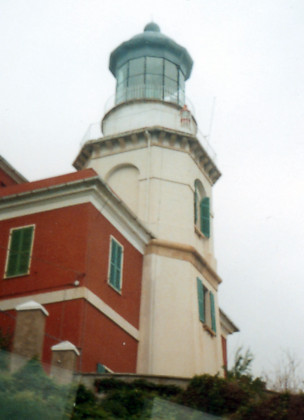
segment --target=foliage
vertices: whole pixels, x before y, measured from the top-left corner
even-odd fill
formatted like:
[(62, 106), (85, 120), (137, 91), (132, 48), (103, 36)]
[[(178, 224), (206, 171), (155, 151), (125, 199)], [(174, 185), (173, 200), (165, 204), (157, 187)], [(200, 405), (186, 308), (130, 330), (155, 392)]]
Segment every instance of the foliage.
[(279, 392), (290, 392), (295, 393), (303, 391), (304, 386), (304, 382), (301, 378), (300, 373), (301, 362), (293, 354), (285, 350), (283, 353), (281, 358), (277, 365), (269, 372), (263, 375), (267, 384), (269, 389)]
[(1, 370), (5, 370), (8, 368), (9, 352), (11, 346), (12, 338), (12, 334), (10, 330), (3, 331), (0, 327), (0, 372)]
[(160, 420), (174, 420), (184, 418), (191, 420), (201, 418), (200, 413), (202, 411), (232, 420), (299, 420), (304, 418), (304, 394), (278, 393), (270, 392), (265, 390), (265, 384), (258, 378), (253, 378), (248, 372), (248, 365), (246, 357), (235, 365), (239, 368), (234, 370), (226, 378), (208, 375), (195, 376), (190, 382), (187, 388), (183, 390), (175, 386), (159, 385), (141, 380), (129, 382), (113, 379), (100, 379), (95, 382), (97, 394), (87, 389), (82, 385), (69, 387), (57, 385), (47, 376), (38, 360), (33, 359), (17, 372), (11, 375), (7, 372), (0, 375), (0, 420), (41, 420), (69, 420), (95, 419), (102, 420), (147, 420), (153, 418)]
[(243, 347), (239, 347), (236, 352), (234, 358), (234, 363), (231, 369), (230, 370), (226, 370), (226, 376), (231, 379), (239, 379), (244, 376), (250, 376), (251, 374), (251, 366), (254, 359), (253, 355), (250, 350), (251, 349), (247, 349), (243, 355), (242, 351), (243, 353)]
[(106, 412), (102, 408), (98, 406), (97, 398), (95, 396), (91, 391), (87, 389), (81, 384), (80, 384), (77, 390), (73, 412), (72, 417), (74, 420), (87, 419), (106, 419), (110, 418)]
[(38, 420), (42, 419), (47, 420), (68, 419), (73, 406), (74, 398), (73, 392), (70, 388), (56, 385), (45, 373), (39, 361), (33, 359), (17, 372), (13, 374), (4, 373), (0, 375), (0, 420), (21, 420), (25, 419)]
[(102, 397), (99, 401), (93, 394), (82, 386), (79, 387), (73, 416), (73, 420), (86, 419), (126, 419), (130, 420), (143, 419), (150, 419), (153, 411), (153, 418), (171, 420), (182, 418), (192, 419), (199, 418), (196, 412), (188, 411), (186, 407), (235, 420), (296, 420), (304, 418), (304, 395), (272, 394), (265, 390), (265, 384), (258, 378), (254, 379), (249, 375), (236, 375), (236, 377), (223, 378), (218, 376), (204, 375), (194, 377), (190, 382), (186, 390), (164, 385), (158, 385), (144, 381), (136, 381), (129, 383), (111, 378), (111, 379), (96, 380), (95, 385)]
[(111, 378), (101, 380), (99, 379), (95, 381), (95, 385), (97, 392), (107, 392), (115, 390), (134, 390), (138, 389), (149, 392), (153, 393), (153, 392), (160, 396), (173, 396), (178, 394), (181, 390), (180, 388), (174, 385), (168, 385), (156, 384), (143, 380), (135, 380), (131, 382), (126, 382)]
[(25, 389), (31, 391), (35, 393), (39, 393), (43, 398), (47, 398), (49, 395), (58, 393), (58, 387), (47, 375), (44, 371), (38, 359), (34, 358), (27, 363), (19, 370), (12, 375), (14, 382), (15, 389), (18, 391), (21, 391)]
[(226, 370), (226, 378), (217, 376), (204, 375), (194, 377), (190, 383), (186, 391), (180, 396), (179, 401), (185, 405), (217, 415), (225, 415), (235, 413), (241, 407), (250, 405), (252, 401), (258, 401), (265, 393), (265, 383), (259, 378), (253, 378), (251, 374), (251, 366), (253, 359), (253, 355), (248, 348), (245, 353), (240, 346), (235, 355), (234, 364), (230, 370)]
[(247, 406), (241, 407), (233, 418), (233, 420), (302, 420), (304, 417), (304, 395), (302, 394), (293, 395), (288, 393), (280, 393), (267, 396), (260, 401), (257, 401)]
[(178, 402), (187, 406), (213, 414), (218, 415), (222, 415), (235, 412), (239, 406), (248, 402), (250, 395), (248, 391), (244, 389), (235, 381), (227, 380), (218, 376), (203, 375), (201, 376), (195, 376), (191, 381), (187, 389), (183, 392), (178, 400)]
[[(142, 380), (136, 380), (132, 382), (126, 382), (111, 378), (95, 380), (95, 385), (97, 392), (102, 393), (102, 398), (98, 406), (114, 418), (133, 420), (138, 419), (149, 419), (154, 398), (159, 397), (170, 399), (173, 398), (181, 392), (181, 389), (173, 385), (166, 385), (156, 384)], [(76, 406), (76, 412), (78, 409)]]

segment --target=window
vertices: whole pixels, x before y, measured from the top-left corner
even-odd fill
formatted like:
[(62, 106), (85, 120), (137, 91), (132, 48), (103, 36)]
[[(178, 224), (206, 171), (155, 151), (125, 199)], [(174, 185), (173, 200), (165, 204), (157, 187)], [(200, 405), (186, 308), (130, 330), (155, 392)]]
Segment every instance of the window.
[(185, 78), (179, 67), (174, 63), (164, 58), (154, 57), (142, 57), (129, 60), (119, 68), (116, 75), (117, 82), (116, 91), (116, 104), (120, 104), (126, 100), (145, 98), (152, 98), (177, 103), (183, 107), (185, 100)]
[(204, 286), (200, 278), (197, 278), (197, 291), (198, 299), (199, 319), (204, 325), (207, 330), (213, 334), (216, 334), (216, 322), (215, 303), (214, 294), (206, 288)]
[(5, 277), (11, 277), (29, 274), (34, 233), (34, 226), (28, 226), (24, 227), (11, 229), (10, 234), (7, 257), (5, 273)]
[(108, 373), (113, 373), (113, 371), (108, 368), (108, 367), (101, 363), (97, 363), (96, 368), (96, 372), (97, 374)]
[(208, 238), (210, 237), (210, 201), (209, 197), (205, 197), (201, 200), (200, 205), (200, 225), (202, 233)]
[(116, 241), (112, 236), (110, 242), (110, 252), (109, 267), (108, 282), (113, 288), (119, 292), (121, 291), (122, 283), (122, 276), (123, 254), (123, 246)]
[(203, 234), (206, 238), (210, 238), (210, 198), (206, 196), (204, 189), (200, 181), (196, 179), (194, 187), (194, 222), (196, 226)]

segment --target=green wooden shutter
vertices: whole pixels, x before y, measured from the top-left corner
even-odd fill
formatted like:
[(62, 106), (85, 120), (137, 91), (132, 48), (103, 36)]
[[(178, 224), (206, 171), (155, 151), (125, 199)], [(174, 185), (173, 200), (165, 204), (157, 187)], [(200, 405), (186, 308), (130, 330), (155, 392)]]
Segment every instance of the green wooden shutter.
[(19, 268), (20, 272), (27, 273), (28, 271), (30, 259), (31, 248), (33, 232), (33, 227), (28, 227), (23, 229), (22, 230), (22, 237), (20, 253), (19, 264)]
[(12, 276), (16, 274), (18, 270), (19, 250), (20, 245), (21, 241), (21, 229), (19, 229), (11, 232), (11, 237), (9, 253), (9, 257), (7, 269), (6, 274), (8, 276)]
[(6, 276), (12, 276), (16, 275), (27, 274), (29, 269), (32, 243), (34, 227), (30, 225), (29, 227), (18, 229), (13, 230), (11, 233), (11, 238)]
[(210, 301), (211, 319), (211, 325), (212, 331), (216, 333), (216, 322), (215, 309), (215, 305), (214, 296), (212, 292), (210, 292)]
[(200, 321), (204, 323), (205, 321), (205, 304), (204, 299), (205, 301), (204, 294), (204, 288), (202, 282), (198, 277), (197, 280), (197, 285), (198, 301), (199, 313), (199, 317)]
[(204, 235), (209, 238), (210, 236), (210, 201), (209, 197), (204, 197), (201, 201), (200, 205), (201, 221), (201, 230)]
[(121, 288), (121, 281), (122, 259), (122, 246), (113, 239), (111, 239), (111, 245), (110, 266), (109, 282), (115, 289), (120, 290)]
[(111, 246), (110, 265), (110, 276), (109, 281), (112, 286), (116, 287), (115, 269), (116, 263), (116, 253), (117, 245), (115, 240), (111, 239)]
[(104, 365), (100, 363), (97, 363), (96, 369), (96, 373), (106, 373), (106, 369)]
[(197, 216), (197, 211), (198, 195), (197, 189), (196, 182), (194, 188), (195, 188), (194, 193), (194, 224), (198, 223), (197, 222), (198, 217)]
[(119, 244), (115, 244), (117, 245), (116, 252), (116, 277), (116, 287), (119, 291), (121, 288), (121, 270), (122, 252), (122, 248)]

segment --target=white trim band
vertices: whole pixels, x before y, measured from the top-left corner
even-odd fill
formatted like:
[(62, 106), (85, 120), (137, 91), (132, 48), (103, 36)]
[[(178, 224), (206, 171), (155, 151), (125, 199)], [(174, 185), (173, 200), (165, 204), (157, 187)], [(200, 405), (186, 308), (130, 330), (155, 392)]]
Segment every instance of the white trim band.
[(137, 340), (139, 340), (139, 330), (132, 325), (107, 304), (95, 294), (85, 287), (78, 287), (80, 288), (63, 289), (58, 291), (42, 293), (10, 299), (0, 300), (0, 310), (5, 311), (14, 309), (18, 306), (27, 302), (30, 300), (34, 300), (42, 304), (48, 304), (78, 299), (84, 299), (116, 324), (131, 336)]

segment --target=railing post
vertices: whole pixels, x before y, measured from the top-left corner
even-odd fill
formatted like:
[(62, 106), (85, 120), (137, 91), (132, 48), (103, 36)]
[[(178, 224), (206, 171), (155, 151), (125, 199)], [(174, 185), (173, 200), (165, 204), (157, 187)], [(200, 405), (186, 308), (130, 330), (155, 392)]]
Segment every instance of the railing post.
[(52, 353), (51, 371), (51, 375), (56, 382), (62, 384), (67, 384), (72, 382), (73, 376), (73, 372), (75, 371), (77, 358), (80, 354), (75, 345), (68, 341), (64, 341), (60, 343), (51, 347)]
[(13, 350), (11, 355), (10, 366), (11, 371), (16, 371), (26, 363), (30, 359), (34, 357), (41, 359), (43, 347), (45, 324), (46, 316), (49, 315), (45, 308), (40, 304), (34, 301), (28, 301), (28, 302), (21, 304), (16, 307), (17, 313), (16, 324), (13, 341)]

